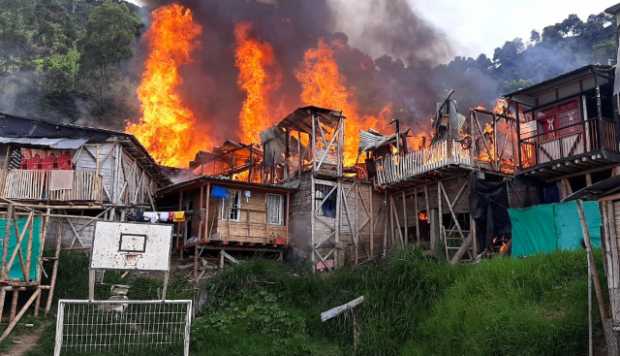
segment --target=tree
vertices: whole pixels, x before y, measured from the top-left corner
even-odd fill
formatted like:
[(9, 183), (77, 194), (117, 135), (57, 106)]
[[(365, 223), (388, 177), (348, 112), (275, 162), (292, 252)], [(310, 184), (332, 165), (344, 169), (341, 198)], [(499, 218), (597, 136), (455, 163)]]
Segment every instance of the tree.
[(79, 48), (81, 53), (80, 62), (80, 71), (90, 78), (90, 88), (95, 97), (96, 106), (94, 111), (94, 115), (100, 115), (104, 109), (104, 105), (107, 100), (105, 93), (110, 84), (114, 82), (115, 76), (118, 72), (118, 65), (133, 56), (132, 43), (139, 34), (140, 24), (139, 19), (124, 4), (107, 0), (92, 11), (87, 22), (85, 35), (79, 42)]

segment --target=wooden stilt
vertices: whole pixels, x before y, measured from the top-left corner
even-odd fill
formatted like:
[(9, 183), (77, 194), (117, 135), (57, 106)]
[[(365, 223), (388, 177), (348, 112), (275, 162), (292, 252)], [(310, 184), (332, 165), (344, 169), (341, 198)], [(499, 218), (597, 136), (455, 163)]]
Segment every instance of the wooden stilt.
[(50, 287), (46, 303), (45, 312), (45, 317), (49, 314), (52, 304), (54, 295), (59, 264), (59, 260), (61, 251), (62, 241), (62, 230), (59, 223), (58, 225), (57, 225), (58, 229), (54, 259), (51, 278), (50, 283)]
[(402, 205), (403, 215), (404, 235), (404, 244), (407, 245), (408, 243), (409, 236), (408, 231), (408, 224), (407, 207), (405, 193), (403, 190), (401, 193)]
[(373, 195), (373, 191), (372, 187), (369, 186), (368, 193), (369, 200), (370, 230), (369, 252), (369, 257), (372, 258), (374, 257), (374, 227), (375, 229), (374, 220), (374, 214), (373, 210), (374, 204)]
[(416, 243), (417, 247), (420, 247), (421, 241), (420, 231), (419, 218), (418, 213), (419, 215), (418, 196), (418, 189), (416, 186), (414, 189), (414, 211), (416, 238)]
[(604, 332), (609, 355), (617, 355), (618, 351), (617, 338), (609, 322), (609, 315), (607, 311), (599, 274), (594, 259), (589, 231), (583, 207), (583, 203), (581, 200), (577, 200), (577, 210), (582, 230), (583, 240), (586, 248), (587, 256), (591, 269), (591, 275), (587, 277), (592, 279), (601, 321)]
[(11, 322), (15, 319), (17, 310), (17, 306), (19, 294), (19, 289), (17, 288), (12, 288), (12, 296), (10, 312), (9, 317), (9, 321)]
[(2, 320), (5, 302), (6, 294), (6, 287), (2, 287), (1, 289), (0, 287), (0, 323), (2, 323)]
[(6, 338), (12, 331), (19, 321), (35, 300), (39, 295), (41, 293), (41, 289), (37, 289), (22, 308), (19, 313), (15, 316), (11, 318), (11, 321), (0, 337), (0, 342), (4, 341)]

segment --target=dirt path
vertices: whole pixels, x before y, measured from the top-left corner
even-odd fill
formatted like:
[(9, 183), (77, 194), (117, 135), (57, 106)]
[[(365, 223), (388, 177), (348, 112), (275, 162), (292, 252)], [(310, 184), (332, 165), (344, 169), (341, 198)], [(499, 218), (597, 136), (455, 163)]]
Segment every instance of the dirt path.
[(16, 336), (12, 339), (13, 345), (9, 351), (0, 353), (0, 356), (23, 356), (33, 348), (38, 342), (42, 334), (43, 327), (39, 327), (29, 332)]

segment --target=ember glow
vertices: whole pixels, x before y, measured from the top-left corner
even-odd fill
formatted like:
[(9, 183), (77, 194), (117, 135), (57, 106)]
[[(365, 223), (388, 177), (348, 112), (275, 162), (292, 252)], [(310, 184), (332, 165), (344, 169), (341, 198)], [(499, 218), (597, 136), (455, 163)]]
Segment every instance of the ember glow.
[(241, 142), (260, 142), (259, 133), (274, 124), (278, 118), (270, 114), (268, 100), (272, 91), (279, 86), (278, 74), (273, 74), (275, 63), (273, 50), (269, 43), (258, 41), (250, 36), (251, 25), (247, 23), (236, 24), (235, 31), (236, 48), (235, 55), (235, 64), (239, 71), (238, 84), (245, 94), (245, 99), (239, 115), (240, 135)]
[(125, 131), (136, 136), (158, 163), (170, 166), (185, 167), (198, 150), (209, 148), (213, 145), (203, 126), (199, 122), (191, 110), (185, 106), (179, 94), (179, 88), (181, 84), (180, 67), (191, 61), (191, 54), (197, 45), (197, 38), (202, 32), (201, 26), (195, 22), (189, 9), (177, 4), (170, 4), (152, 11), (152, 22), (146, 34), (149, 46), (149, 53), (137, 93), (141, 103), (142, 116), (138, 123), (128, 125)]
[(389, 115), (390, 105), (386, 106), (379, 116), (361, 116), (355, 99), (352, 93), (345, 83), (345, 79), (341, 74), (334, 57), (334, 49), (323, 40), (319, 40), (318, 46), (307, 50), (304, 55), (304, 62), (300, 69), (296, 72), (296, 76), (302, 87), (300, 98), (303, 105), (312, 105), (342, 111), (345, 118), (345, 135), (344, 162), (347, 167), (356, 163), (359, 143), (359, 131), (371, 128), (384, 129), (384, 121), (378, 117)]

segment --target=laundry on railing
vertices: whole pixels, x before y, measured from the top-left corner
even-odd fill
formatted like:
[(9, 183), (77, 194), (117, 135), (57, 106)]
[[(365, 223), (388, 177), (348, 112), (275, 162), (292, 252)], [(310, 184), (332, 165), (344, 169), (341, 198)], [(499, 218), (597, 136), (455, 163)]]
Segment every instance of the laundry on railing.
[(50, 176), (49, 189), (50, 191), (67, 190), (73, 189), (74, 171), (72, 170), (50, 170)]
[(186, 216), (185, 211), (169, 211), (163, 212), (150, 211), (146, 212), (138, 212), (133, 216), (129, 216), (127, 220), (132, 220), (142, 222), (159, 223), (163, 223), (184, 222)]

